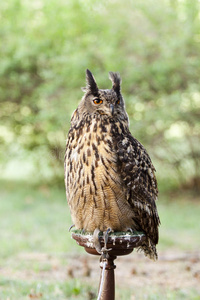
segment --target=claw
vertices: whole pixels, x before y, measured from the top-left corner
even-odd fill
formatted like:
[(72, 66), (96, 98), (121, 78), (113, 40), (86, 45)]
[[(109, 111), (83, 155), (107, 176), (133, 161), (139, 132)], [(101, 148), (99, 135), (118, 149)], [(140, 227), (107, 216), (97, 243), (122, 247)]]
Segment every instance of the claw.
[(109, 236), (110, 233), (114, 231), (110, 228), (109, 228), (105, 231), (103, 233), (104, 245), (105, 246), (101, 248), (100, 240), (99, 236), (100, 230), (96, 228), (94, 231), (93, 236), (93, 241), (95, 248), (98, 253), (102, 255), (103, 258), (107, 258), (108, 256), (108, 251), (113, 250), (110, 248), (111, 249), (107, 249), (107, 244)]
[(70, 226), (68, 230), (70, 232), (73, 227), (75, 227), (74, 223), (73, 225)]
[(107, 246), (107, 244), (109, 236), (110, 233), (114, 231), (110, 228), (108, 228), (104, 233), (103, 231), (104, 244), (104, 248), (108, 247)]
[(133, 233), (133, 229), (131, 228), (127, 228), (127, 230), (126, 231), (131, 233), (132, 235)]
[(107, 230), (103, 232), (104, 246), (101, 250), (102, 260), (110, 258), (109, 257), (108, 251), (109, 252), (111, 249), (112, 251), (112, 248), (108, 249), (107, 246), (107, 244), (109, 236), (110, 233), (114, 231), (110, 228), (107, 229)]

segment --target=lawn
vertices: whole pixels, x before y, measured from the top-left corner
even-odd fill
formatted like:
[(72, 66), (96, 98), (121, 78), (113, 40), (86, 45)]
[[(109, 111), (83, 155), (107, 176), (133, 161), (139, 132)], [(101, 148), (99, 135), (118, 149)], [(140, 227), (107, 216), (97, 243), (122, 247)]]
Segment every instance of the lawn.
[[(95, 299), (98, 287), (99, 273), (98, 258), (88, 255), (72, 240), (68, 229), (71, 224), (70, 216), (64, 189), (45, 185), (31, 186), (24, 182), (0, 182), (1, 189), (0, 196), (1, 200), (0, 205), (0, 300), (57, 299)], [(200, 292), (198, 283), (200, 279), (200, 258), (199, 254), (200, 238), (200, 201), (189, 194), (180, 195), (176, 194), (169, 196), (160, 195), (158, 207), (162, 225), (160, 229), (160, 242), (158, 246), (159, 261), (155, 263), (145, 258), (142, 254), (134, 253), (126, 257), (116, 259), (116, 299), (132, 300), (137, 299), (200, 299)]]

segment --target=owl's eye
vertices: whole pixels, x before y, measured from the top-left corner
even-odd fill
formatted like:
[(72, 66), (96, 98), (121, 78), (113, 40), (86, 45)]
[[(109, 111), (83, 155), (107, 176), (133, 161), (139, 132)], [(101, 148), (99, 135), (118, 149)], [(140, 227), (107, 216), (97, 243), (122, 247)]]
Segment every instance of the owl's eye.
[(102, 104), (104, 102), (102, 100), (98, 99), (94, 99), (93, 102), (94, 104), (99, 105), (97, 104)]
[(118, 100), (117, 99), (116, 104), (120, 104), (120, 100)]

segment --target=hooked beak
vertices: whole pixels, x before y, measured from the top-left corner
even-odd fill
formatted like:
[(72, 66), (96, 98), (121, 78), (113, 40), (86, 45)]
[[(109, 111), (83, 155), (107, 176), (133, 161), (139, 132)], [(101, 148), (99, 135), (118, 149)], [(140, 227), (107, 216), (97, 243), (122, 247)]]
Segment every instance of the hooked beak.
[(114, 105), (112, 104), (110, 104), (110, 110), (113, 117), (114, 111)]

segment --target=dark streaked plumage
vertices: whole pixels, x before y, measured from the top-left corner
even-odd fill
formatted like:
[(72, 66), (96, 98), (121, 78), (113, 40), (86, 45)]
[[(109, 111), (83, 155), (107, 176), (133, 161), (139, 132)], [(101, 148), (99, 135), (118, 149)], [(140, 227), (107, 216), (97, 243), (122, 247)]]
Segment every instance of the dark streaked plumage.
[(121, 80), (119, 74), (110, 72), (109, 77), (112, 82), (112, 89), (108, 90), (103, 90), (99, 89), (91, 72), (87, 69), (86, 74), (87, 85), (84, 89), (85, 93), (78, 107), (73, 114), (71, 121), (71, 127), (69, 131), (66, 147), (65, 162), (65, 181), (67, 197), (71, 213), (72, 219), (77, 229), (83, 229), (92, 232), (96, 229), (104, 231), (110, 228), (115, 231), (126, 231), (130, 228), (134, 230), (144, 231), (148, 237), (148, 241), (141, 247), (146, 255), (153, 259), (157, 258), (156, 247), (155, 247), (158, 242), (158, 227), (160, 222), (155, 202), (158, 194), (156, 178), (154, 173), (155, 169), (148, 154), (143, 146), (131, 134), (129, 130), (129, 124), (124, 102), (120, 89)]

